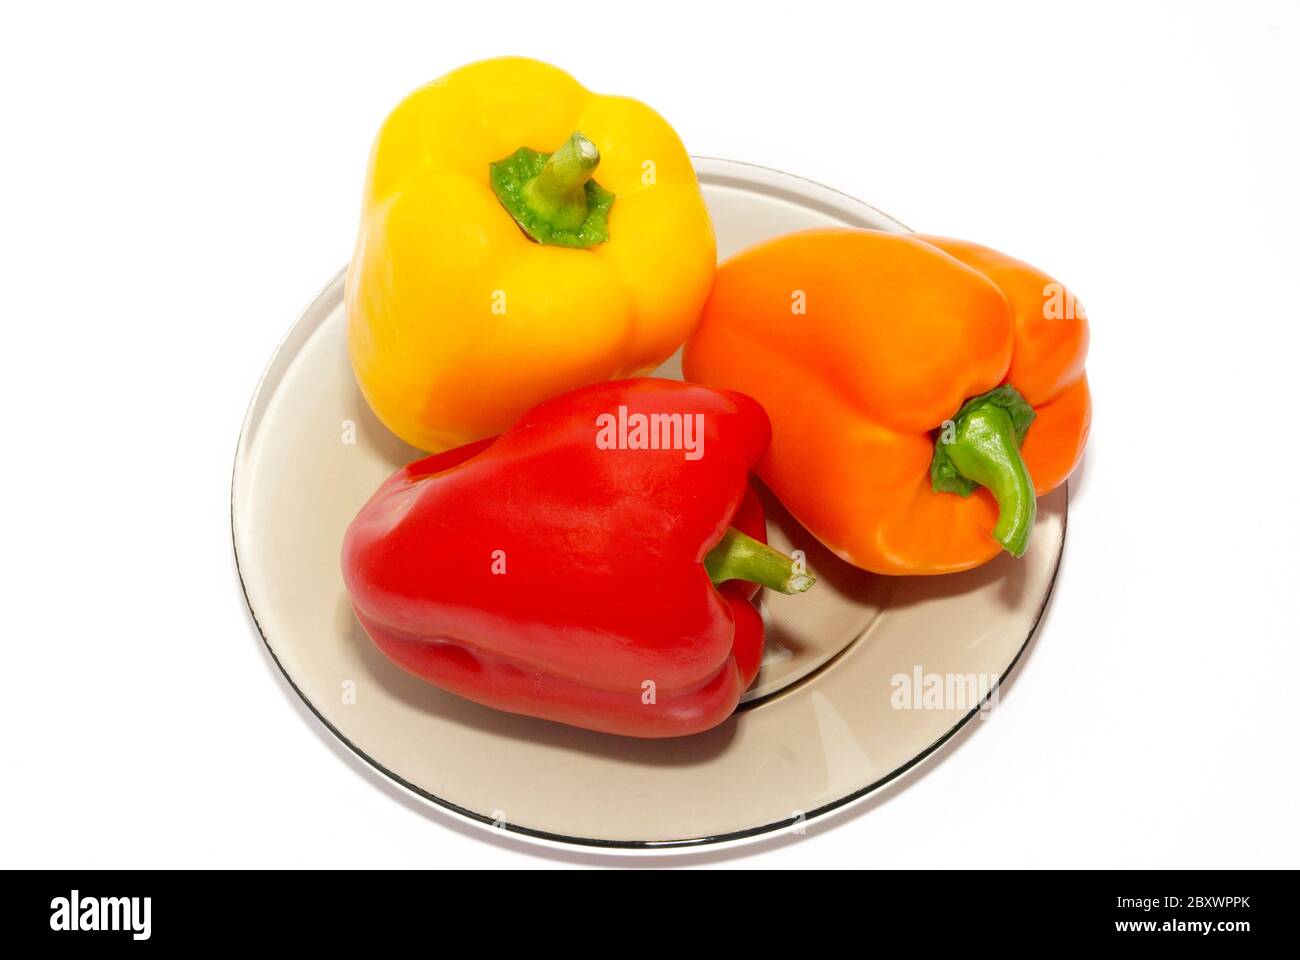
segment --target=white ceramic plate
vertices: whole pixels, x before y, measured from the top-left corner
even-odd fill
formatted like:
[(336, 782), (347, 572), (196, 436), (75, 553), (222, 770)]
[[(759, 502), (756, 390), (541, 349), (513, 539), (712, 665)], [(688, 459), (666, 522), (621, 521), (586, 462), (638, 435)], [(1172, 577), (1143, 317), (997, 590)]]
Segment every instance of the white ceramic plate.
[[(372, 415), (356, 387), (346, 356), (342, 273), (314, 300), (277, 350), (252, 400), (238, 445), (232, 492), (232, 534), (246, 598), (268, 648), (295, 691), (338, 738), (381, 772), (420, 796), (474, 822), (549, 841), (607, 847), (660, 848), (733, 841), (803, 824), (865, 796), (927, 758), (977, 712), (980, 698), (1009, 673), (1037, 627), (1051, 591), (1064, 541), (1067, 499), (1064, 486), (1041, 500), (1030, 550), (1019, 562), (1005, 556), (966, 574), (929, 578), (878, 578), (847, 566), (820, 547), (767, 496), (772, 542), (780, 548), (802, 547), (819, 582), (814, 591), (792, 598), (764, 594), (769, 644), (761, 673), (740, 710), (722, 726), (694, 737), (646, 741), (615, 737), (490, 710), (447, 694), (401, 671), (378, 652), (353, 618), (338, 566), (343, 532), (372, 491), (397, 467), (421, 455), (390, 434)], [(729, 161), (696, 160), (722, 259), (761, 240), (799, 229), (837, 225), (905, 232), (899, 222), (848, 196), (783, 173)], [(939, 679), (948, 692), (941, 704), (923, 705), (921, 689)], [(916, 692), (916, 708), (898, 708), (907, 691)], [(661, 374), (679, 375), (675, 359)]]

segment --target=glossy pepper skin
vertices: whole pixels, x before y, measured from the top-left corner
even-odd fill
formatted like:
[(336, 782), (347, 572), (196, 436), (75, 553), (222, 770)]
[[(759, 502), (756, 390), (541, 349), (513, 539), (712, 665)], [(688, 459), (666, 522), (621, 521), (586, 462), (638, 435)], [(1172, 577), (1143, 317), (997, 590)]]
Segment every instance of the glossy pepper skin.
[(709, 290), (716, 261), (714, 234), (689, 157), (673, 129), (654, 110), (630, 98), (592, 94), (562, 70), (534, 60), (506, 57), (465, 66), (410, 94), (386, 119), (372, 148), (358, 238), (346, 281), (349, 353), (357, 381), (375, 414), (398, 436), (420, 449), (437, 452), (500, 433), (533, 404), (587, 383), (636, 375), (651, 370), (672, 354), (690, 333)]
[[(820, 230), (786, 236), (743, 252), (720, 267), (704, 315), (684, 354), (684, 371), (691, 380), (746, 392), (761, 402), (773, 421), (773, 442), (760, 468), (761, 477), (799, 520), (826, 545), (860, 568), (884, 574), (940, 574), (976, 567), (1005, 550), (1023, 553), (1034, 518), (1034, 498), (1062, 483), (1079, 462), (1089, 431), (1092, 407), (1084, 370), (1089, 331), (1082, 307), (1053, 279), (1027, 264), (976, 244), (943, 238), (849, 230)], [(970, 399), (997, 391), (969, 423), (957, 414)], [(1000, 443), (991, 464), (978, 462), (980, 433)], [(951, 451), (946, 490), (931, 469)], [(1006, 401), (1015, 417), (997, 405)]]
[[(673, 381), (642, 379), (592, 385), (538, 405), (502, 435), (414, 462), (389, 478), (358, 514), (345, 535), (342, 568), (356, 614), (373, 641), (396, 665), (446, 690), (494, 708), (634, 737), (668, 737), (703, 731), (725, 720), (758, 671), (763, 645), (763, 623), (751, 601), (754, 585), (734, 579), (715, 587), (703, 564), (732, 526), (765, 541), (763, 511), (749, 484), (749, 475), (770, 441), (768, 418), (756, 402), (742, 395)], [(605, 449), (597, 444), (599, 416), (617, 416), (621, 406), (629, 413), (701, 415), (703, 455), (689, 459), (682, 449)]]

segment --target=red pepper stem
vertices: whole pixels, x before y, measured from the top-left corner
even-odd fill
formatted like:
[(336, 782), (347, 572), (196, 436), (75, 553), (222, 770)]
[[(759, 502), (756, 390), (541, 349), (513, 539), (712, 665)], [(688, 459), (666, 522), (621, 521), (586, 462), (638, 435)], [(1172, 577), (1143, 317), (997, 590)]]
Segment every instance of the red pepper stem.
[(730, 526), (717, 545), (711, 549), (704, 559), (704, 567), (715, 585), (731, 580), (746, 580), (785, 594), (803, 593), (813, 585), (815, 578), (788, 556)]

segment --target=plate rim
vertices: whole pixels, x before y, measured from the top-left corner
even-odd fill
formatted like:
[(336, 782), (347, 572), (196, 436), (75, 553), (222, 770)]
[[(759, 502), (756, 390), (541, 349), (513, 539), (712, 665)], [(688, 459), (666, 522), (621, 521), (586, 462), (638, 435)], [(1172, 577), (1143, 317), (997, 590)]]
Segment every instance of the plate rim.
[[(983, 711), (1017, 667), (1036, 635), (1053, 597), (1068, 533), (1068, 480), (1062, 484), (1065, 493), (1060, 542), (1046, 589), (1025, 637), (1015, 655), (979, 703), (955, 722), (946, 732), (905, 763), (875, 781), (802, 815), (722, 834), (660, 841), (618, 840), (573, 836), (495, 820), (438, 796), (408, 781), (367, 754), (321, 713), (285, 669), (253, 606), (240, 558), (236, 502), (240, 470), (261, 396), (287, 345), (297, 336), (310, 335), (316, 328), (300, 329), (322, 297), (345, 277), (346, 266), (322, 286), (278, 342), (255, 387), (240, 428), (231, 473), (230, 516), (232, 549), (241, 592), (251, 620), (279, 673), (314, 717), (341, 743), (374, 770), (423, 801), (476, 828), (494, 833), (505, 833), (547, 848), (572, 851), (576, 848), (614, 854), (682, 853), (705, 848), (715, 850), (740, 846), (851, 808), (878, 790), (917, 770)], [(742, 184), (761, 178), (770, 187), (781, 190), (781, 181), (797, 180), (831, 196), (848, 200), (907, 232), (913, 231), (900, 221), (851, 195), (804, 177), (756, 164), (713, 157), (691, 156), (700, 180), (724, 184), (730, 179)], [(796, 685), (801, 686), (821, 672), (821, 667)], [(750, 180), (737, 175), (743, 170)]]

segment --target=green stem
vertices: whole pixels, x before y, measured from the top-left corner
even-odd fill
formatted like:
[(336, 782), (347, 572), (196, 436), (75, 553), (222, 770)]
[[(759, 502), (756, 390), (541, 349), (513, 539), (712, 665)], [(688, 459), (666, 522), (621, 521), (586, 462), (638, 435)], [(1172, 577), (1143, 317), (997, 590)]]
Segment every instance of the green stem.
[(711, 580), (717, 585), (729, 580), (747, 580), (785, 594), (803, 593), (813, 585), (815, 578), (805, 571), (796, 570), (794, 561), (789, 557), (730, 526), (719, 542), (705, 557), (704, 566)]
[(1034, 485), (1020, 451), (1025, 434), (1035, 415), (1032, 408), (1013, 387), (1004, 386), (965, 403), (950, 426), (940, 431), (931, 468), (932, 485), (936, 490), (968, 495), (977, 485), (989, 489), (997, 502), (1000, 513), (991, 535), (1013, 556), (1020, 557), (1025, 553), (1036, 516), (1036, 498)]
[(580, 132), (575, 132), (551, 154), (521, 146), (511, 155), (489, 165), (489, 177), (493, 191), (503, 206), (529, 238), (539, 243), (586, 249), (609, 240), (608, 218), (615, 196), (592, 179), (602, 157), (596, 145)]
[(562, 146), (550, 155), (539, 174), (526, 182), (522, 188), (522, 195), (525, 202), (537, 216), (552, 223), (557, 229), (575, 230), (582, 226), (588, 215), (588, 206), (585, 184), (593, 175), (600, 161), (600, 154), (595, 144), (580, 132), (575, 132)]

